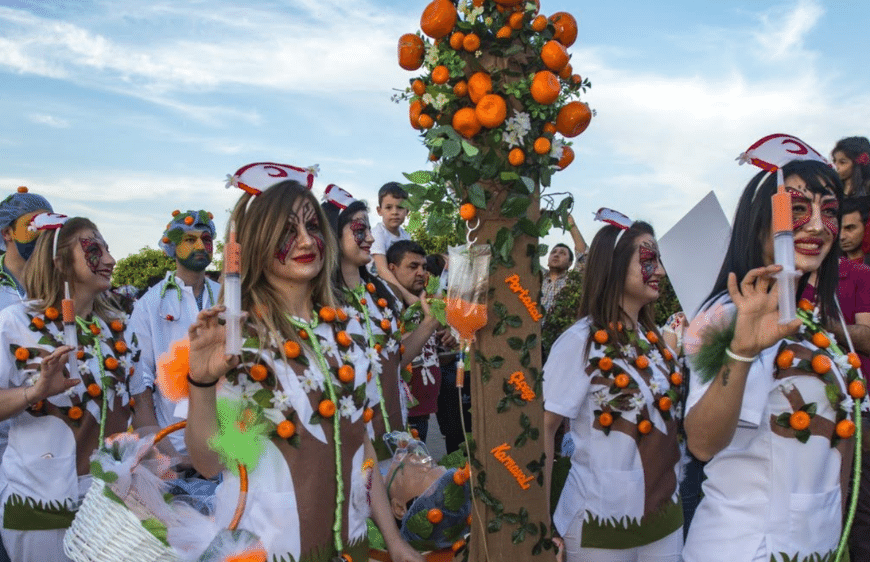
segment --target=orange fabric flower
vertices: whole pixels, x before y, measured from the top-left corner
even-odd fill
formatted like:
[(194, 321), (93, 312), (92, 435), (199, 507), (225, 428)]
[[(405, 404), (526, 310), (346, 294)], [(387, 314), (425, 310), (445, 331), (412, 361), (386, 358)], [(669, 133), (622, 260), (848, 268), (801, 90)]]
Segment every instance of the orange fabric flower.
[(171, 343), (168, 351), (160, 355), (157, 361), (157, 369), (156, 382), (161, 394), (174, 403), (188, 397), (188, 387), (187, 376), (190, 366), (189, 362), (190, 342), (186, 338)]

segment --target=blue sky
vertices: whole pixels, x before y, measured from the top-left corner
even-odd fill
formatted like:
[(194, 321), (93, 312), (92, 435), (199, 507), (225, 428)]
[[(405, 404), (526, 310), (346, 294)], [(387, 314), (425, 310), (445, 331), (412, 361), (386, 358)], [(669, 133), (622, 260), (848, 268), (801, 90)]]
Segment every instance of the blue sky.
[[(248, 162), (268, 160), (303, 166), (320, 164), (316, 189), (333, 182), (374, 204), (379, 185), (426, 166), (427, 151), (408, 124), (406, 108), (389, 100), (413, 75), (396, 66), (396, 38), (417, 29), (426, 0), (299, 0), (275, 1), (3, 0), (0, 9), (0, 196), (23, 184), (48, 197), (59, 213), (88, 216), (98, 224), (117, 259), (157, 242), (172, 209), (205, 208), (214, 212), (220, 230), (239, 193), (223, 189), (225, 176)], [(806, 0), (794, 2), (583, 2), (576, 0), (541, 0), (543, 14), (569, 10), (579, 21), (579, 38), (570, 51), (574, 69), (594, 85), (584, 98), (598, 113), (587, 131), (575, 139), (576, 162), (554, 177), (552, 191), (575, 194), (575, 218), (588, 241), (597, 229), (591, 213), (603, 205), (652, 222), (661, 235), (712, 188), (729, 214), (753, 171), (733, 160), (755, 140), (774, 131), (797, 135), (827, 156), (837, 138), (866, 134), (870, 116), (870, 79), (864, 54), (870, 52), (867, 11), (841, 3)], [(561, 231), (545, 241), (569, 240)]]

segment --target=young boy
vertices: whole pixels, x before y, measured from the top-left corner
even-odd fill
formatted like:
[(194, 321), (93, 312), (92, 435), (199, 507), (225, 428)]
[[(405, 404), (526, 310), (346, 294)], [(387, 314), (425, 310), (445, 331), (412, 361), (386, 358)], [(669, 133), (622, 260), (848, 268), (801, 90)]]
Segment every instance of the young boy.
[(381, 187), (378, 193), (378, 199), (379, 203), (376, 209), (378, 214), (383, 220), (372, 229), (374, 241), (370, 250), (373, 259), (374, 271), (379, 277), (400, 291), (402, 300), (409, 304), (415, 302), (419, 297), (408, 292), (397, 280), (393, 272), (389, 269), (386, 257), (387, 251), (392, 244), (400, 240), (411, 240), (410, 236), (402, 227), (408, 213), (404, 203), (408, 196), (407, 192), (396, 182), (388, 182)]

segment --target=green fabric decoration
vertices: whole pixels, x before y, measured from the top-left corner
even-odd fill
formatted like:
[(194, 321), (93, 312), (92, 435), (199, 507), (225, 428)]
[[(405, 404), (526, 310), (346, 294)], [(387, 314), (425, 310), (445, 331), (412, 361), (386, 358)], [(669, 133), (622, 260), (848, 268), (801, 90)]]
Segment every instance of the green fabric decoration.
[(218, 398), (216, 405), (219, 428), (217, 433), (209, 439), (209, 447), (219, 455), (222, 462), (234, 475), (239, 476), (238, 463), (244, 464), (250, 473), (255, 469), (268, 441), (269, 425), (264, 422), (261, 409), (256, 405), (232, 400), (225, 398)]
[(725, 362), (726, 351), (734, 337), (735, 331), (736, 315), (725, 327), (717, 327), (711, 326), (706, 328), (701, 335), (703, 342), (699, 351), (688, 358), (692, 365), (697, 372), (701, 381), (705, 384), (714, 379), (721, 370)]
[(46, 503), (36, 499), (12, 494), (7, 501), (4, 507), (4, 524), (6, 528), (26, 531), (64, 529), (69, 528), (77, 512), (72, 506), (72, 501), (50, 501)]

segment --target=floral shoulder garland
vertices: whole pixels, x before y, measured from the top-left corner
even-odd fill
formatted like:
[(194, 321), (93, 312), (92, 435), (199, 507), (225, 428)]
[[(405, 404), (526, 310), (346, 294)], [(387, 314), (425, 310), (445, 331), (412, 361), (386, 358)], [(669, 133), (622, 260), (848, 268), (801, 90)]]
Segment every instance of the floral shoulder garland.
[[(647, 375), (650, 381), (648, 385), (659, 413), (665, 421), (680, 417), (683, 376), (672, 353), (652, 330), (646, 333), (646, 339), (640, 338), (634, 330), (624, 330), (620, 322), (617, 327), (617, 334), (625, 333), (628, 343), (624, 344), (612, 340), (607, 330), (590, 328), (594, 342), (590, 349), (589, 368), (587, 372), (591, 375), (602, 377), (609, 380), (609, 389), (597, 391), (593, 397), (598, 407), (594, 413), (602, 431), (608, 436), (615, 421), (631, 411), (636, 413), (636, 423), (639, 434), (644, 435), (652, 431), (653, 423), (645, 412), (646, 401), (642, 393), (635, 392), (639, 387), (637, 379), (615, 361), (620, 359), (633, 365), (639, 375)], [(664, 365), (669, 375), (665, 379), (652, 365)]]

